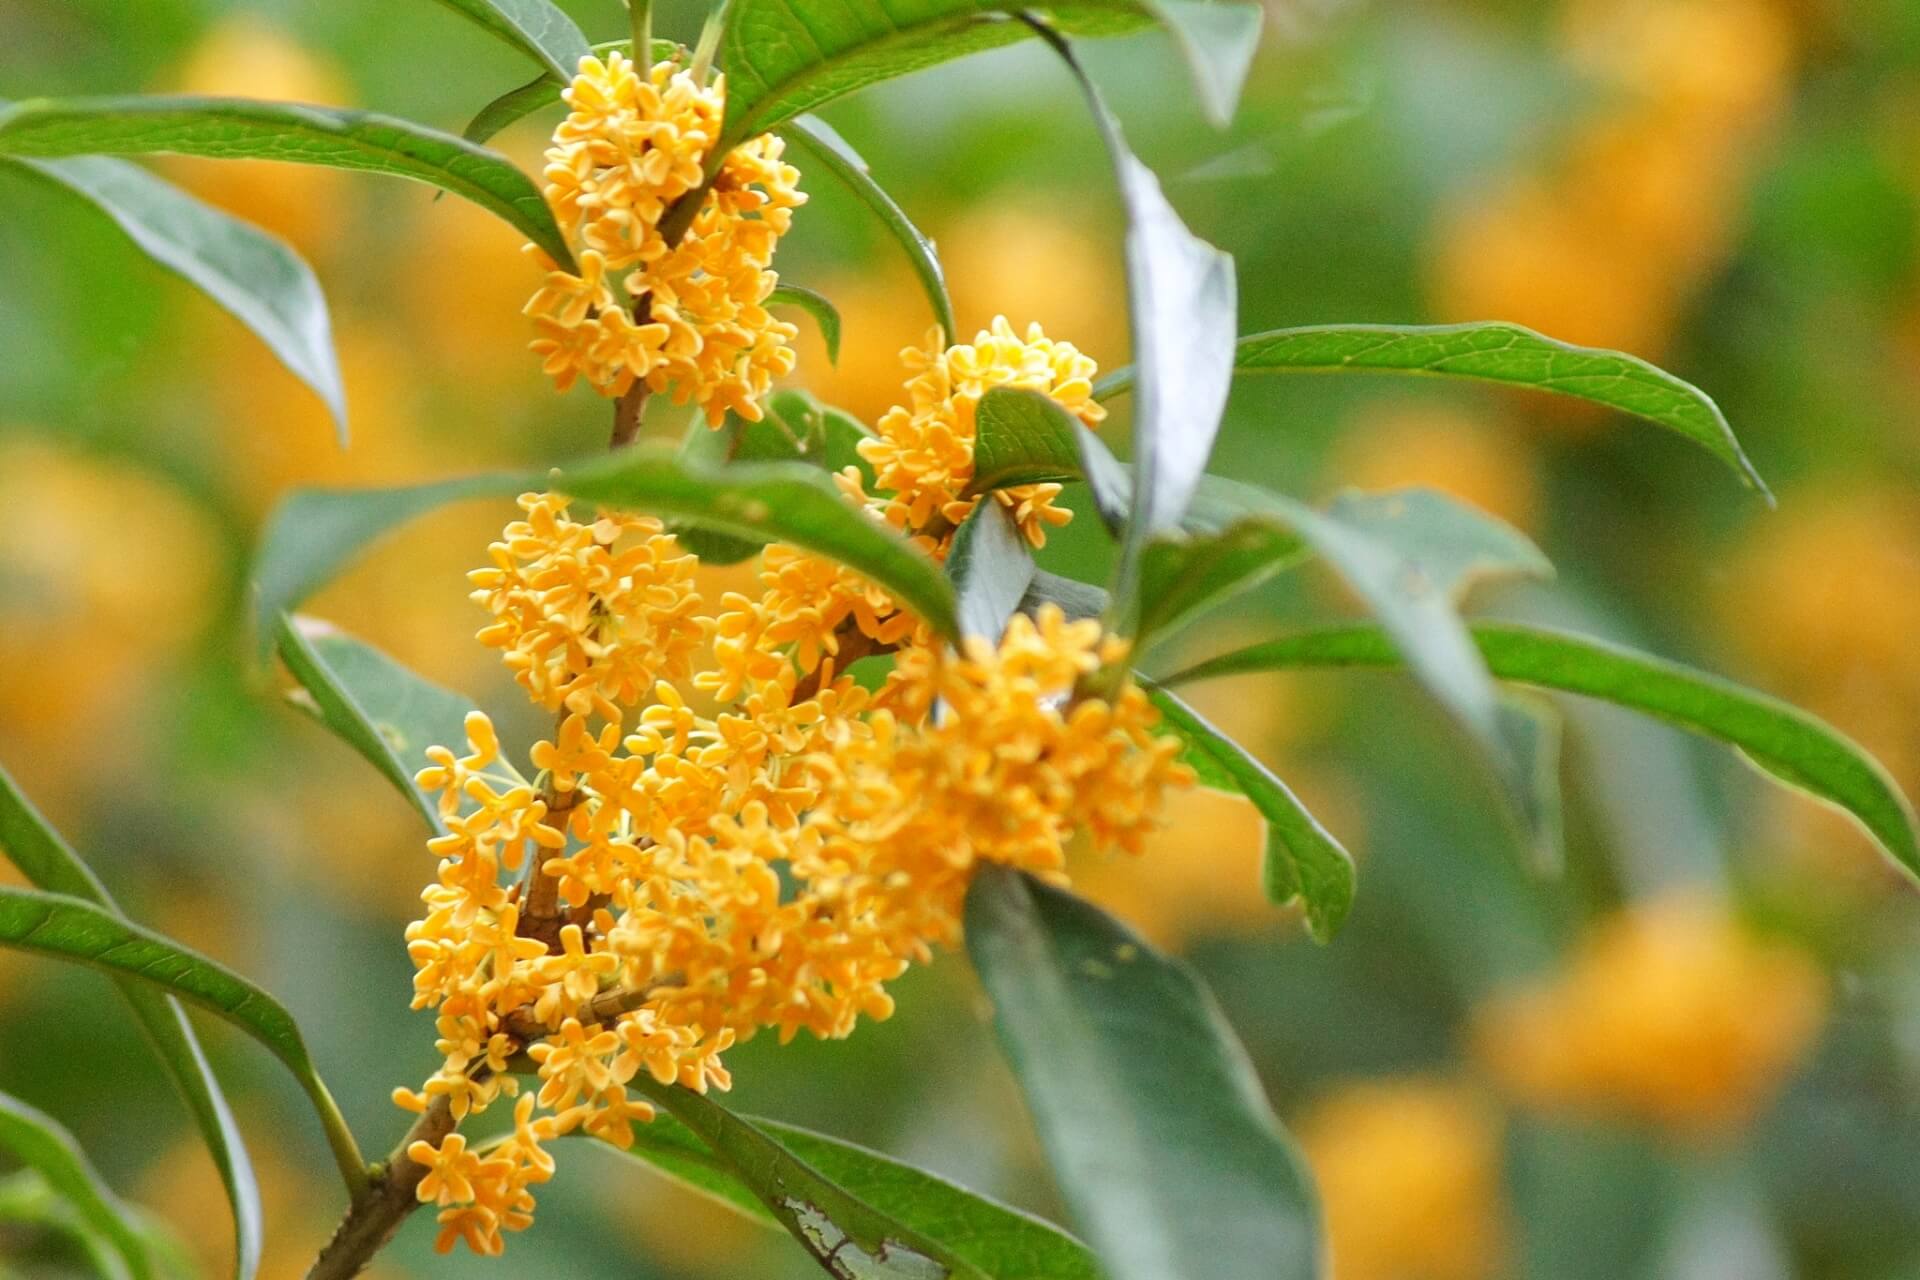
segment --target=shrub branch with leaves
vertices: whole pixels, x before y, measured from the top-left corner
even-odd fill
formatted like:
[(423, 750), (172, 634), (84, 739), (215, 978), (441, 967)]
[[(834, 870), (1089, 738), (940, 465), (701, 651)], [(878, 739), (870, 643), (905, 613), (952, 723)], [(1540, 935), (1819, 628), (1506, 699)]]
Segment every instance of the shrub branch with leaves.
[[(1064, 865), (1073, 842), (1137, 852), (1170, 789), (1196, 784), (1245, 796), (1267, 821), (1266, 889), (1330, 940), (1355, 897), (1353, 859), (1280, 779), (1171, 692), (1208, 676), (1297, 667), (1406, 667), (1485, 761), (1522, 845), (1551, 865), (1559, 838), (1552, 710), (1504, 691), (1512, 683), (1611, 701), (1735, 745), (1766, 771), (1849, 812), (1910, 875), (1920, 871), (1912, 811), (1876, 763), (1832, 729), (1790, 707), (1669, 663), (1575, 635), (1463, 619), (1459, 597), (1475, 579), (1551, 571), (1519, 533), (1434, 494), (1345, 495), (1323, 508), (1205, 472), (1236, 375), (1373, 371), (1495, 381), (1605, 404), (1695, 441), (1759, 489), (1759, 477), (1708, 396), (1642, 361), (1496, 323), (1444, 327), (1324, 326), (1236, 337), (1233, 260), (1186, 229), (1076, 63), (1069, 40), (1162, 24), (1182, 43), (1210, 115), (1229, 116), (1259, 25), (1252, 5), (1092, 0), (1014, 11), (962, 0), (853, 8), (804, 0), (733, 0), (693, 50), (653, 39), (646, 5), (634, 6), (632, 40), (596, 46), (546, 0), (444, 0), (448, 7), (540, 63), (541, 76), (485, 108), (462, 137), (370, 113), (209, 97), (40, 99), (0, 107), (0, 160), (68, 189), (239, 317), (346, 422), (325, 304), (311, 272), (288, 248), (110, 155), (259, 157), (402, 175), (469, 199), (523, 232), (548, 273), (528, 305), (534, 353), (562, 392), (578, 380), (613, 401), (610, 455), (535, 475), (484, 475), (398, 490), (300, 491), (276, 512), (255, 562), (259, 631), (301, 687), (301, 704), (402, 790), (424, 818), (438, 872), (406, 937), (418, 1008), (434, 1010), (440, 1069), (394, 1099), (418, 1118), (384, 1161), (364, 1161), (291, 1015), (250, 981), (121, 916), (107, 892), (10, 782), (0, 785), (0, 846), (35, 887), (0, 889), (0, 942), (112, 973), (189, 1106), (228, 1187), (240, 1280), (254, 1275), (262, 1248), (258, 1197), (246, 1153), (181, 1002), (239, 1025), (294, 1071), (339, 1162), (348, 1205), (311, 1276), (355, 1275), (418, 1208), (436, 1209), (440, 1244), (492, 1255), (533, 1222), (537, 1187), (564, 1173), (551, 1145), (576, 1132), (612, 1145), (781, 1225), (830, 1275), (1265, 1280), (1321, 1275), (1324, 1254), (1311, 1184), (1210, 995), (1194, 974), (1070, 891)], [(1030, 35), (1049, 44), (1088, 95), (1125, 207), (1134, 366), (1103, 377), (1069, 339), (1003, 321), (961, 343), (933, 246), (810, 109), (877, 80)], [(723, 1108), (728, 1049), (762, 1030), (837, 1038), (894, 1009), (887, 985), (911, 964), (964, 941), (1081, 1239), (870, 1151)], [(374, 539), (442, 502), (517, 496), (521, 511), (471, 576), (479, 632), (554, 729), (523, 754), (503, 748), (491, 717), (340, 632), (291, 611)], [(806, 176), (848, 185), (913, 263), (936, 326), (904, 359), (900, 404), (871, 425), (773, 383), (794, 368), (792, 305), (838, 340), (832, 303), (774, 273)], [(1341, 576), (1377, 622), (1280, 636), (1153, 679), (1134, 666), (1200, 613), (1310, 559)], [(0, 1097), (0, 1136), (97, 1251), (136, 1278), (157, 1274), (161, 1237), (102, 1186), (69, 1137), (28, 1105)], [(1081, 484), (1119, 551), (1105, 587), (1039, 572), (1031, 553), (1075, 514), (1066, 485)], [(565, 102), (538, 181), (481, 144), (513, 119)], [(634, 444), (653, 398), (693, 407), (680, 445)], [(701, 595), (696, 566), (757, 559), (756, 594)], [(1133, 399), (1127, 462), (1095, 433), (1120, 395)], [(495, 1104), (512, 1109), (511, 1129), (482, 1142), (461, 1125)]]

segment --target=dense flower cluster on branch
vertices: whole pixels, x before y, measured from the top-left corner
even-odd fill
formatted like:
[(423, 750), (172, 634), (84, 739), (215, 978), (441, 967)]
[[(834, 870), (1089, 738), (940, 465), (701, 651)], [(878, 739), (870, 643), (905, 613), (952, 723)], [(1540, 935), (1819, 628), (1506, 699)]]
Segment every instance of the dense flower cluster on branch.
[[(981, 859), (1059, 878), (1070, 840), (1137, 852), (1168, 788), (1192, 781), (1143, 692), (1127, 681), (1105, 698), (1087, 695), (1087, 676), (1126, 657), (1122, 643), (1051, 608), (1013, 619), (998, 643), (975, 638), (955, 653), (875, 586), (844, 567), (778, 543), (763, 552), (759, 594), (702, 598), (695, 556), (652, 517), (575, 513), (555, 494), (530, 494), (471, 582), (488, 619), (479, 634), (557, 725), (519, 773), (505, 762), (491, 721), (474, 712), (464, 752), (436, 746), (418, 782), (438, 794), (447, 834), (429, 842), (440, 871), (408, 936), (417, 1007), (436, 1009), (442, 1069), (395, 1101), (421, 1111), (441, 1100), (457, 1120), (515, 1092), (530, 1061), (539, 1084), (517, 1099), (513, 1134), (482, 1149), (455, 1134), (407, 1153), (428, 1172), (417, 1194), (440, 1206), (442, 1248), (461, 1240), (489, 1254), (530, 1220), (534, 1188), (553, 1171), (543, 1142), (578, 1129), (625, 1147), (651, 1111), (634, 1078), (704, 1090), (729, 1084), (723, 1052), (762, 1029), (837, 1038), (893, 1010), (886, 984), (958, 937), (966, 886)], [(909, 352), (909, 399), (859, 448), (875, 479), (852, 467), (839, 481), (849, 498), (942, 558), (970, 509), (975, 407), (986, 388), (1009, 384), (1048, 393), (1091, 425), (1102, 415), (1090, 397), (1092, 362), (1034, 329), (1022, 340), (1002, 320), (970, 346)], [(1051, 505), (1057, 486), (995, 495), (1036, 542), (1067, 515)], [(893, 669), (869, 689), (844, 670), (853, 655), (891, 649)]]
[[(639, 381), (653, 392), (671, 391), (677, 403), (696, 402), (716, 427), (730, 410), (754, 421), (773, 378), (792, 370), (795, 326), (771, 317), (765, 306), (778, 281), (771, 264), (776, 245), (805, 197), (797, 190), (798, 172), (782, 161), (782, 140), (765, 134), (729, 151), (708, 179), (707, 163), (724, 115), (724, 76), (704, 84), (700, 74), (665, 61), (643, 72), (617, 51), (604, 61), (588, 56), (564, 96), (570, 110), (547, 153), (544, 194), (577, 252), (578, 274), (549, 262), (547, 278), (525, 308), (538, 329), (533, 348), (562, 391), (581, 378), (607, 396), (622, 396)], [(659, 227), (671, 208), (684, 197), (701, 201), (686, 235), (670, 244)]]

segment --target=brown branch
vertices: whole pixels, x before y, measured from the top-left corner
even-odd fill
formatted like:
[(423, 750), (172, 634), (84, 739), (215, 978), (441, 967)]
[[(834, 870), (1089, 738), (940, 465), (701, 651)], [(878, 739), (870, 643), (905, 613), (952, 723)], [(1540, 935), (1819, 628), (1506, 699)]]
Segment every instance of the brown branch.
[(609, 443), (609, 450), (616, 451), (629, 445), (638, 437), (650, 391), (644, 381), (636, 380), (626, 393), (619, 397), (614, 406), (614, 424)]
[[(420, 1206), (416, 1191), (429, 1169), (408, 1157), (408, 1149), (419, 1140), (436, 1147), (457, 1127), (448, 1095), (435, 1098), (383, 1164), (375, 1167), (373, 1180), (367, 1190), (357, 1197), (307, 1275), (307, 1280), (345, 1280), (359, 1274), (391, 1239), (407, 1216)], [(488, 1072), (484, 1065), (474, 1077), (483, 1080)]]
[[(842, 674), (855, 662), (863, 658), (893, 651), (897, 646), (880, 644), (858, 628), (849, 618), (835, 633), (838, 648), (834, 658), (835, 675)], [(797, 704), (818, 695), (826, 665), (825, 659), (797, 682), (790, 698), (790, 704)]]
[[(639, 988), (615, 988), (599, 993), (574, 1015), (585, 1025), (590, 1026), (611, 1021), (644, 1005), (660, 987), (671, 984), (663, 979)], [(500, 1024), (506, 1033), (523, 1044), (541, 1041), (553, 1033), (550, 1028), (526, 1012), (507, 1015)]]

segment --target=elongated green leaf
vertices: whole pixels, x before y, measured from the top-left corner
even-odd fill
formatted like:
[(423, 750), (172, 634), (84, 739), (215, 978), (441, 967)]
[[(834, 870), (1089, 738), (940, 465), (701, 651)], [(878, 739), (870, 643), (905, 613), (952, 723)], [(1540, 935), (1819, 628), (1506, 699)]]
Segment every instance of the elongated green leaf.
[(632, 1084), (686, 1126), (766, 1208), (829, 1274), (841, 1277), (871, 1277), (875, 1280), (991, 1280), (986, 1274), (939, 1243), (878, 1210), (820, 1173), (765, 1131), (704, 1096), (675, 1085), (661, 1087), (643, 1072)]
[(590, 52), (589, 42), (571, 18), (548, 0), (438, 0), (441, 4), (463, 15), (489, 33), (544, 64), (551, 73), (564, 79), (573, 75), (581, 58)]
[[(728, 75), (728, 103), (722, 142), (727, 148), (857, 89), (970, 53), (1011, 43), (1032, 33), (1026, 25), (1008, 19), (1024, 11), (1001, 0), (881, 0), (866, 7), (826, 7), (787, 0), (733, 0), (719, 58)], [(1154, 0), (1069, 0), (1032, 7), (1053, 25), (1070, 34), (1094, 36), (1126, 33), (1159, 19), (1181, 43), (1209, 114), (1222, 123), (1231, 110), (1258, 34), (1259, 18), (1237, 5), (1162, 4)], [(1230, 12), (1197, 14), (1202, 7)]]
[[(711, 468), (735, 461), (804, 462), (836, 475), (853, 465), (871, 487), (874, 472), (857, 451), (859, 442), (869, 437), (864, 427), (842, 411), (825, 405), (805, 392), (789, 389), (775, 392), (766, 399), (763, 419), (750, 424), (732, 415), (719, 430), (690, 432), (682, 441), (678, 456), (687, 466)], [(675, 521), (671, 526), (683, 544), (710, 565), (737, 564), (759, 553), (763, 544), (758, 540), (736, 537)]]
[(988, 498), (978, 503), (956, 532), (946, 567), (958, 595), (958, 615), (962, 634), (996, 643), (1026, 594), (1036, 570), (1031, 551), (1006, 508), (996, 499)]
[(906, 255), (947, 342), (955, 342), (960, 337), (942, 267), (932, 241), (921, 232), (889, 193), (873, 179), (865, 162), (823, 121), (807, 115), (789, 120), (780, 128), (781, 135), (803, 152), (809, 164), (828, 173), (868, 208)]
[(490, 101), (475, 115), (462, 132), (463, 139), (476, 145), (483, 145), (515, 123), (560, 101), (561, 84), (549, 75), (542, 75)]
[(26, 1166), (41, 1173), (49, 1187), (71, 1205), (82, 1222), (110, 1246), (133, 1280), (152, 1280), (155, 1274), (144, 1239), (118, 1198), (95, 1171), (75, 1140), (57, 1121), (16, 1098), (0, 1092), (0, 1145)]
[(1268, 898), (1279, 905), (1300, 901), (1313, 936), (1322, 943), (1331, 939), (1349, 914), (1356, 890), (1355, 867), (1350, 853), (1267, 767), (1165, 688), (1143, 681), (1151, 700), (1162, 713), (1164, 725), (1186, 743), (1184, 757), (1208, 788), (1245, 796), (1261, 814), (1267, 825), (1267, 844), (1263, 865), (1263, 882)]
[(465, 741), (465, 718), (476, 709), (470, 701), (415, 674), (380, 651), (316, 619), (282, 615), (277, 644), (282, 659), (310, 699), (314, 716), (380, 771), (419, 812), (436, 835), (447, 832), (435, 798), (420, 790), (413, 777), (427, 763), (425, 749), (438, 744), (461, 750)]
[[(824, 1176), (883, 1213), (936, 1240), (993, 1280), (1099, 1280), (1094, 1260), (1083, 1245), (1050, 1223), (969, 1191), (939, 1176), (864, 1147), (799, 1127), (757, 1117), (741, 1117)], [(730, 1167), (680, 1123), (665, 1114), (637, 1131), (632, 1154), (682, 1182), (719, 1199), (769, 1228), (780, 1225), (763, 1203), (731, 1173)]]
[(204, 1008), (235, 1025), (265, 1046), (292, 1072), (314, 1106), (344, 1174), (350, 1171), (357, 1192), (364, 1179), (364, 1164), (312, 1062), (293, 1016), (266, 992), (219, 964), (81, 898), (35, 890), (0, 887), (0, 945), (88, 965), (116, 977), (135, 978)]
[(1111, 1280), (1314, 1280), (1323, 1273), (1315, 1200), (1306, 1172), (1269, 1108), (1250, 1063), (1212, 997), (1197, 976), (1091, 905), (1002, 866), (981, 867), (966, 899), (966, 936), (970, 954), (993, 1004), (995, 1024), (1067, 1202)]
[(282, 500), (269, 518), (252, 570), (255, 595), (254, 628), (259, 655), (264, 658), (273, 644), (280, 617), (329, 580), (369, 544), (403, 523), (457, 500), (510, 496), (540, 484), (523, 475), (492, 473), (409, 487), (386, 489), (298, 489)]
[(1149, 539), (1177, 529), (1205, 469), (1231, 384), (1236, 297), (1233, 258), (1192, 235), (1166, 199), (1155, 176), (1129, 151), (1119, 126), (1065, 41), (1051, 31), (1041, 30), (1079, 82), (1109, 152), (1127, 215), (1126, 253), (1131, 341), (1139, 363), (1133, 433), (1133, 497), (1115, 588), (1115, 624), (1124, 635), (1133, 635), (1138, 614), (1140, 558)]
[(640, 511), (755, 543), (779, 540), (829, 557), (869, 577), (946, 636), (956, 635), (953, 592), (939, 566), (916, 548), (848, 503), (820, 470), (802, 463), (740, 464), (709, 472), (658, 448), (644, 445), (553, 474), (490, 474), (404, 488), (352, 490), (297, 490), (272, 515), (254, 567), (257, 627), (264, 655), (282, 613), (288, 612), (369, 543), (404, 522), (452, 501), (549, 488), (610, 507)]
[[(1664, 427), (1699, 444), (1735, 470), (1752, 487), (1766, 494), (1766, 487), (1716, 403), (1703, 391), (1639, 358), (1614, 351), (1568, 345), (1518, 325), (1496, 322), (1437, 326), (1329, 325), (1269, 331), (1240, 338), (1235, 355), (1236, 372), (1247, 374), (1302, 372), (1372, 372), (1417, 374), (1495, 382), (1577, 398), (1608, 406)], [(1131, 367), (1112, 371), (1096, 385), (1096, 396), (1105, 399), (1131, 389), (1137, 376)]]
[[(1491, 672), (1499, 678), (1599, 699), (1654, 716), (1736, 747), (1765, 772), (1852, 815), (1909, 875), (1920, 880), (1920, 845), (1912, 809), (1885, 771), (1863, 749), (1823, 722), (1782, 702), (1674, 663), (1586, 637), (1511, 624), (1480, 623), (1471, 632)], [(1388, 638), (1377, 628), (1358, 626), (1312, 631), (1245, 648), (1202, 663), (1166, 679), (1169, 684), (1248, 671), (1304, 667), (1395, 667), (1401, 662)]]
[(107, 216), (148, 256), (187, 280), (256, 334), (296, 377), (313, 389), (333, 416), (342, 445), (346, 444), (347, 420), (342, 381), (332, 341), (329, 313), (319, 283), (306, 263), (287, 245), (257, 228), (200, 201), (137, 166), (101, 157), (78, 157), (62, 160), (15, 159), (21, 169), (81, 197)]
[[(263, 1226), (258, 1189), (248, 1153), (225, 1098), (182, 1007), (169, 996), (131, 978), (116, 977), (115, 984), (151, 1042), (160, 1061), (190, 1111), (220, 1175), (233, 1214), (235, 1235), (235, 1274), (238, 1280), (251, 1280), (257, 1271), (262, 1247)], [(118, 908), (100, 881), (28, 800), (5, 770), (0, 768), (0, 850), (36, 887), (88, 901), (118, 915)]]
[(871, 579), (949, 639), (958, 635), (953, 590), (937, 564), (902, 538), (849, 504), (824, 474), (804, 464), (740, 464), (707, 475), (686, 470), (668, 453), (636, 448), (597, 463), (569, 470), (557, 479), (557, 487), (575, 497), (676, 518), (722, 533), (765, 541), (779, 540), (834, 559)]
[(420, 181), (467, 198), (513, 225), (558, 263), (571, 266), (571, 253), (537, 185), (503, 156), (453, 136), (393, 117), (336, 108), (232, 98), (172, 96), (127, 96), (26, 100), (0, 111), (0, 155), (35, 157), (168, 152), (217, 158), (267, 159), (389, 174)]
[(828, 353), (830, 363), (837, 363), (841, 337), (841, 317), (831, 301), (817, 292), (791, 283), (783, 283), (775, 288), (767, 300), (767, 306), (794, 306), (807, 313), (819, 327)]

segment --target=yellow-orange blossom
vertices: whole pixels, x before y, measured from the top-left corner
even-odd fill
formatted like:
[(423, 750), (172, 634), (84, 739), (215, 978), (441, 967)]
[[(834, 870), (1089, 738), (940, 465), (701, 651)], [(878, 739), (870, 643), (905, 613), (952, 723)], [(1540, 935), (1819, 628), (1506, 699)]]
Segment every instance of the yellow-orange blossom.
[(797, 189), (798, 172), (781, 161), (782, 140), (765, 134), (726, 153), (686, 235), (670, 246), (657, 226), (675, 201), (699, 190), (724, 113), (724, 76), (704, 85), (696, 72), (663, 61), (643, 75), (617, 51), (604, 62), (588, 56), (564, 96), (572, 111), (556, 130), (544, 173), (546, 198), (578, 255), (577, 275), (549, 262), (546, 280), (526, 306), (539, 334), (532, 346), (561, 391), (583, 378), (603, 395), (620, 396), (639, 381), (655, 392), (671, 391), (677, 402), (695, 401), (716, 427), (730, 410), (754, 421), (773, 378), (792, 370), (794, 326), (771, 317), (765, 305), (778, 280), (770, 266), (776, 245), (804, 197)]
[[(532, 781), (504, 761), (491, 721), (471, 714), (466, 752), (434, 747), (418, 782), (438, 794), (448, 833), (429, 842), (440, 869), (407, 936), (418, 1007), (435, 1009), (443, 1064), (420, 1091), (396, 1090), (399, 1105), (420, 1111), (442, 1096), (458, 1119), (519, 1091), (508, 1064), (524, 1044), (539, 1086), (516, 1100), (513, 1133), (479, 1150), (458, 1134), (407, 1151), (427, 1171), (417, 1195), (440, 1207), (441, 1249), (460, 1241), (485, 1254), (532, 1220), (533, 1188), (553, 1174), (545, 1141), (579, 1129), (625, 1147), (652, 1109), (627, 1088), (638, 1073), (699, 1090), (730, 1083), (720, 1055), (762, 1028), (834, 1038), (893, 1010), (885, 984), (959, 935), (963, 894), (981, 858), (1059, 878), (1070, 838), (1137, 851), (1168, 787), (1192, 781), (1142, 692), (1127, 682), (1109, 699), (1075, 696), (1084, 676), (1125, 655), (1095, 622), (1070, 622), (1051, 607), (953, 653), (881, 590), (841, 566), (777, 543), (764, 552), (758, 598), (729, 592), (713, 608), (696, 587), (697, 560), (654, 518), (610, 513), (577, 520), (556, 495), (530, 494), (471, 582), (490, 619), (479, 633), (558, 728), (529, 752)], [(668, 202), (697, 185), (699, 160), (719, 120), (720, 95), (661, 67), (647, 89), (618, 58), (582, 64), (547, 176), (564, 225), (584, 228), (581, 278), (556, 273), (531, 306), (552, 343), (548, 358), (608, 389), (656, 375), (717, 412), (754, 418), (772, 361), (700, 366), (752, 309), (677, 309), (658, 266), (672, 257), (651, 230)], [(849, 498), (942, 558), (970, 509), (976, 406), (987, 388), (1006, 384), (1047, 393), (1091, 426), (1104, 415), (1090, 397), (1094, 365), (1071, 346), (997, 322), (970, 345), (909, 351), (908, 404), (887, 414), (859, 450), (874, 480), (852, 467), (839, 481)], [(603, 285), (610, 264), (640, 264), (628, 287), (692, 333), (692, 365), (671, 364), (674, 336), (639, 335)], [(773, 247), (736, 218), (700, 213), (686, 251), (709, 262)], [(870, 693), (839, 670), (839, 641), (852, 629), (898, 650), (893, 671)], [(1057, 485), (995, 493), (1035, 544), (1070, 514), (1051, 505)], [(554, 944), (521, 933), (529, 875), (552, 877), (565, 912)], [(749, 143), (747, 163), (763, 182), (778, 149)], [(790, 169), (765, 187), (791, 192)]]

